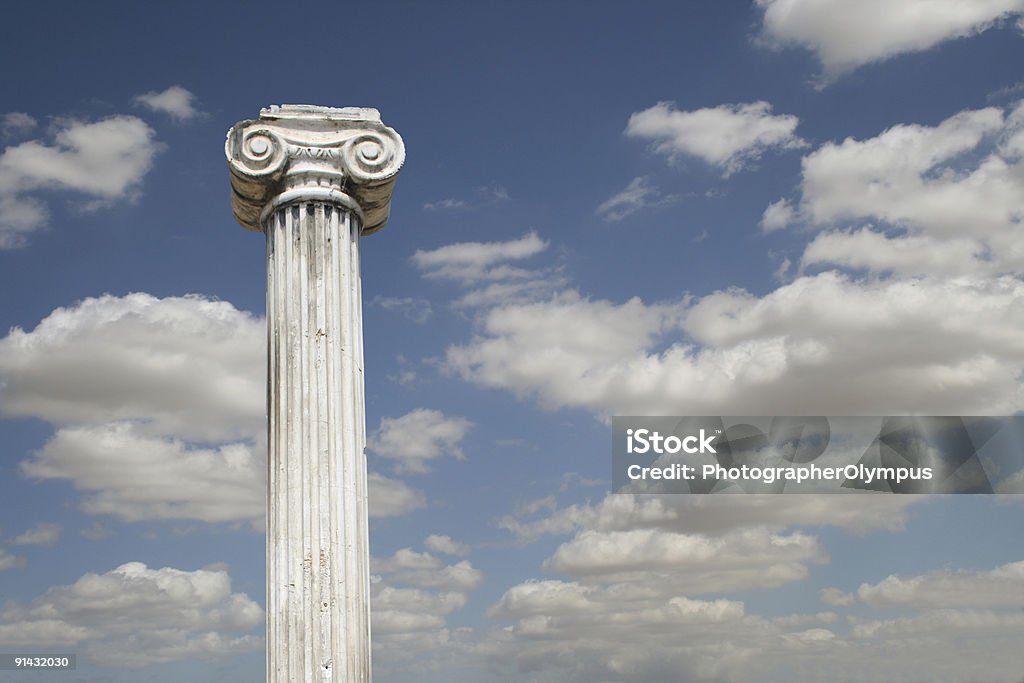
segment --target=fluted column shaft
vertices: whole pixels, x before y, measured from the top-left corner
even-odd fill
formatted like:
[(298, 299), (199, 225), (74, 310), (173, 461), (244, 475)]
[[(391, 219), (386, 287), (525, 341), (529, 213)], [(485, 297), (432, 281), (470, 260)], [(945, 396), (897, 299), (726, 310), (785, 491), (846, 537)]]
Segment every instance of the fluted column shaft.
[(268, 680), (273, 683), (336, 681), (362, 683), (370, 681), (368, 566), (362, 559), (368, 557), (361, 297), (359, 259), (360, 218), (347, 208), (316, 202), (303, 202), (277, 209), (264, 223), (267, 237), (268, 399), (268, 529), (267, 652)]
[(370, 683), (370, 605), (361, 298), (359, 238), (382, 228), (388, 219), (392, 191), (406, 152), (400, 135), (382, 123), (376, 109), (285, 105), (262, 109), (258, 119), (238, 122), (228, 133), (225, 150), (231, 180), (233, 213), (242, 227), (267, 234), (268, 401), (267, 678), (270, 683)]

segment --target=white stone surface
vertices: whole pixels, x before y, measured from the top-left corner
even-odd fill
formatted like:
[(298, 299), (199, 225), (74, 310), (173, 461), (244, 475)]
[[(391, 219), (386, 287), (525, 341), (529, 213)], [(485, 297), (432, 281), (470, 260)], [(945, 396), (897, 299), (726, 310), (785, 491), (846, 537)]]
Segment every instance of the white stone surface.
[(359, 213), (363, 223), (363, 235), (381, 229), (387, 220), (392, 189), (405, 156), (403, 140), (394, 130), (382, 124), (378, 111), (368, 108), (335, 108), (306, 105), (282, 105), (262, 109), (259, 119), (239, 122), (229, 131), (225, 147), (233, 191), (232, 206), (236, 219), (246, 228), (261, 232), (269, 213), (279, 206), (304, 199), (320, 198), (331, 203), (350, 203), (350, 208)]
[(259, 120), (239, 122), (229, 133), (226, 148), (233, 190), (233, 212), (243, 227), (267, 233), (268, 405), (267, 669), (270, 683), (321, 682), (367, 683), (370, 679), (369, 567), (359, 236), (379, 229), (387, 219), (393, 185), (405, 155), (401, 137), (381, 123), (377, 110), (289, 105), (264, 109)]

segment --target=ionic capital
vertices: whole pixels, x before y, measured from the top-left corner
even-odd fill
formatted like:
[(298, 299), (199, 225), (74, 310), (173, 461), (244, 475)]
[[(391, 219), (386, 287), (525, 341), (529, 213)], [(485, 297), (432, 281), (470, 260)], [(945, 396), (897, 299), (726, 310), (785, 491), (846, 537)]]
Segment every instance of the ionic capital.
[(243, 227), (262, 233), (264, 220), (276, 209), (297, 202), (320, 201), (346, 207), (361, 215), (364, 235), (382, 228), (388, 218), (391, 196), (396, 177), (404, 161), (405, 151), (402, 139), (394, 130), (382, 124), (378, 110), (367, 108), (337, 108), (303, 105), (282, 105), (262, 109), (259, 119), (238, 122), (228, 133), (225, 148), (233, 189), (232, 206), (235, 217)]

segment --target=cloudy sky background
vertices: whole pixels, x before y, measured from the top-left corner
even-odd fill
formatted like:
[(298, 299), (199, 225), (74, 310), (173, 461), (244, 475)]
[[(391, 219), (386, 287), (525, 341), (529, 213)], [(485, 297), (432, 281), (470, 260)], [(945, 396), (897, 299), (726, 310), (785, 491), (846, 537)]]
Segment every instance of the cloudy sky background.
[(1024, 0), (710, 1), (685, 3), (343, 3), (249, 4), (18, 3), (4, 10), (0, 145), (0, 651), (78, 652), (75, 673), (10, 674), (13, 681), (251, 681), (263, 678), (264, 538), (264, 241), (232, 221), (222, 139), (229, 126), (276, 102), (377, 107), (409, 148), (387, 228), (362, 243), (376, 680), (384, 682), (942, 681), (1018, 683), (1024, 674), (1024, 507), (1016, 496), (609, 497), (610, 414), (1013, 414), (1024, 410), (1024, 201)]

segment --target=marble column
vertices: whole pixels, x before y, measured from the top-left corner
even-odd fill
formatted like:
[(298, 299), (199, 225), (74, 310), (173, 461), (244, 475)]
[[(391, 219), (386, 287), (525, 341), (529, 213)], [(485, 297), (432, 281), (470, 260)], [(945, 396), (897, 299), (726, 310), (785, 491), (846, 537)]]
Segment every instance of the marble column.
[(359, 239), (381, 228), (387, 220), (394, 181), (405, 157), (401, 136), (382, 124), (376, 109), (284, 105), (262, 109), (259, 119), (239, 122), (229, 131), (225, 148), (231, 178), (233, 212), (241, 226), (267, 235), (268, 405), (267, 642), (267, 674), (269, 683), (320, 682), (367, 683), (370, 679), (369, 566)]

